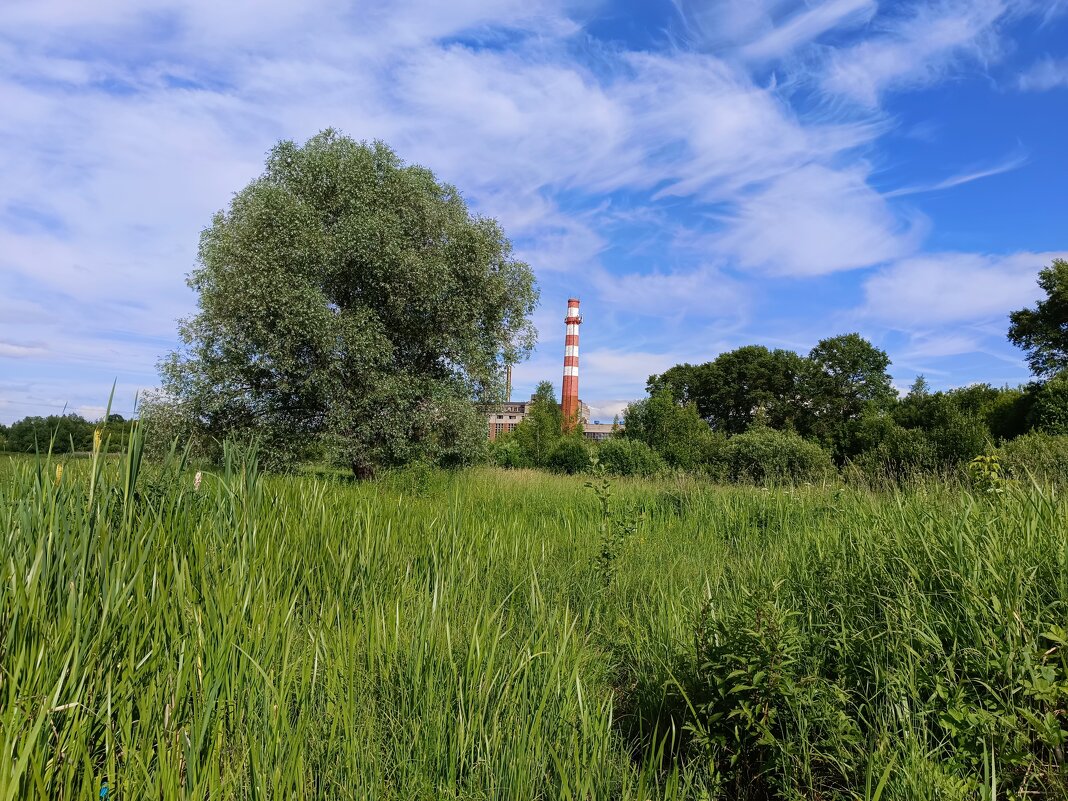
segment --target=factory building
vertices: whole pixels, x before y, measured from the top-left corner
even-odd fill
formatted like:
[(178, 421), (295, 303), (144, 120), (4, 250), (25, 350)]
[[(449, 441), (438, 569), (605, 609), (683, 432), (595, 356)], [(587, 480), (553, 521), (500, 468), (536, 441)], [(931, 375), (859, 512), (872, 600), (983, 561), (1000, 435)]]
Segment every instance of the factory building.
[[(578, 370), (579, 326), (582, 322), (578, 299), (571, 297), (568, 301), (568, 312), (564, 322), (566, 327), (561, 409), (564, 432), (572, 431), (576, 425), (581, 425), (585, 438), (593, 440), (605, 440), (621, 429), (617, 424), (590, 423), (590, 408), (578, 397)], [(529, 413), (531, 401), (517, 402), (510, 399), (511, 382), (509, 373), (507, 401), (489, 410), (488, 415), (488, 436), (490, 440), (515, 428)]]

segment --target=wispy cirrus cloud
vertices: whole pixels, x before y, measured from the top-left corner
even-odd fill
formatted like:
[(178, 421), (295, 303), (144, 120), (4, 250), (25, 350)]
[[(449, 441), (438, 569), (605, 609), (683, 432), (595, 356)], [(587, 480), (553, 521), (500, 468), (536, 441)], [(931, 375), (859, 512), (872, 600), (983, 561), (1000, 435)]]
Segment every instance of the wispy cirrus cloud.
[(827, 94), (843, 97), (869, 107), (876, 107), (881, 96), (886, 90), (927, 85), (940, 79), (962, 58), (981, 62), (996, 59), (1001, 51), (1001, 41), (997, 34), (997, 23), (1014, 8), (1008, 0), (953, 0), (940, 3), (910, 3), (906, 11), (880, 21), (881, 33), (829, 54), (821, 85)]
[(1068, 88), (1068, 58), (1058, 60), (1048, 56), (1034, 64), (1019, 76), (1017, 83), (1021, 90), (1039, 92), (1062, 88)]
[(194, 309), (182, 277), (195, 265), (197, 235), (236, 190), (260, 173), (264, 153), (281, 137), (302, 140), (329, 125), (357, 138), (378, 138), (460, 187), (474, 210), (497, 217), (543, 282), (543, 348), (526, 369), (531, 378), (557, 376), (557, 297), (577, 291), (597, 329), (583, 367), (587, 400), (640, 394), (648, 370), (776, 333), (765, 306), (768, 284), (879, 268), (883, 278), (923, 255), (924, 234), (935, 222), (897, 198), (952, 186), (1015, 168), (1012, 157), (886, 193), (880, 147), (896, 123), (881, 105), (887, 91), (936, 84), (960, 66), (991, 63), (1004, 52), (1003, 21), (1036, 10), (1022, 0), (915, 2), (893, 8), (870, 0), (732, 0), (679, 2), (659, 44), (592, 35), (589, 25), (608, 0), (415, 0), (312, 3), (101, 0), (8, 0), (0, 10), (0, 274), (6, 290), (0, 300), (0, 369), (25, 380), (0, 387), (8, 403), (53, 402), (65, 391), (75, 407), (99, 404), (98, 375), (119, 376), (121, 388), (154, 383), (153, 362), (174, 343), (174, 319)]
[(972, 167), (965, 170), (928, 184), (904, 187), (882, 193), (883, 198), (891, 198), (951, 189), (975, 181), (1009, 172), (1027, 164), (1028, 156), (1024, 150), (1019, 149), (993, 164)]

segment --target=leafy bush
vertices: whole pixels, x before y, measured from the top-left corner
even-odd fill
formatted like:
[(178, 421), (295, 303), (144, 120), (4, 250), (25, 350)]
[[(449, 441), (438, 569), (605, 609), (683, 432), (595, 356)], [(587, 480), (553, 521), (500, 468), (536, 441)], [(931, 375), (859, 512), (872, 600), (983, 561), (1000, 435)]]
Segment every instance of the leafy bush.
[(803, 439), (795, 433), (778, 431), (767, 428), (754, 428), (728, 439), (727, 455), (729, 462), (729, 477), (736, 481), (760, 483), (818, 481), (832, 474), (834, 469), (830, 454), (817, 444)]
[(547, 465), (551, 470), (568, 474), (575, 474), (584, 472), (590, 468), (590, 450), (584, 439), (576, 436), (569, 436), (561, 438), (549, 455)]
[(695, 439), (694, 444), (697, 455), (694, 467), (702, 473), (716, 481), (725, 481), (729, 479), (730, 473), (730, 437), (720, 432), (708, 430), (700, 433)]
[(520, 444), (510, 437), (498, 437), (497, 439), (489, 443), (488, 449), (490, 463), (502, 468), (525, 468), (532, 467), (533, 463), (526, 454)]
[(948, 408), (925, 433), (940, 466), (950, 467), (966, 463), (976, 456), (982, 454), (988, 448), (990, 437), (989, 431), (984, 423), (976, 417), (968, 415), (953, 408)]
[(608, 473), (621, 476), (651, 476), (666, 468), (666, 463), (654, 449), (640, 440), (621, 438), (613, 438), (603, 441), (600, 445), (597, 454), (600, 462)]
[(711, 758), (713, 768), (728, 798), (836, 798), (836, 790), (847, 785), (862, 759), (861, 731), (849, 713), (849, 697), (842, 687), (817, 674), (819, 650), (801, 622), (801, 614), (775, 601), (753, 598), (744, 592), (740, 604), (721, 608), (709, 603), (704, 609), (697, 632), (697, 669), (696, 677), (697, 719), (689, 726), (696, 745)]
[(681, 405), (668, 390), (660, 390), (650, 397), (629, 405), (625, 414), (626, 424), (623, 437), (641, 441), (653, 448), (670, 466), (685, 470), (700, 468), (702, 456), (701, 442), (712, 433), (708, 424), (700, 417), (694, 404)]
[(1008, 475), (1018, 480), (1025, 479), (1031, 476), (1042, 482), (1062, 483), (1068, 480), (1068, 435), (1055, 435), (1038, 432), (1033, 432), (1005, 443), (999, 450), (1000, 461)]
[(1061, 373), (1039, 387), (1034, 394), (1034, 401), (1029, 413), (1029, 420), (1035, 429), (1044, 433), (1060, 435), (1068, 434), (1068, 373)]
[(861, 420), (852, 433), (850, 448), (852, 462), (869, 481), (881, 482), (885, 480), (898, 482), (924, 471), (934, 469), (936, 461), (934, 448), (921, 430), (901, 427), (891, 417), (870, 415)]

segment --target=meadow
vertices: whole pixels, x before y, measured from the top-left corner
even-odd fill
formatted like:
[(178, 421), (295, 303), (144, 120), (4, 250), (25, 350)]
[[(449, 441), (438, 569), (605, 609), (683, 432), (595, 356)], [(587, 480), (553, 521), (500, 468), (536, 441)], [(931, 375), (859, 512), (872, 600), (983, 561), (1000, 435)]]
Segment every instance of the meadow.
[(1026, 483), (970, 489), (934, 481), (879, 493), (840, 484), (774, 488), (717, 486), (690, 478), (648, 480), (571, 477), (487, 468), (451, 473), (418, 467), (361, 483), (330, 474), (266, 475), (252, 453), (228, 449), (223, 465), (201, 476), (177, 454), (158, 464), (142, 463), (136, 444), (118, 459), (5, 458), (0, 465), (0, 799), (144, 799), (971, 799), (1068, 797), (1063, 749), (1068, 733), (1068, 504), (1054, 491)]

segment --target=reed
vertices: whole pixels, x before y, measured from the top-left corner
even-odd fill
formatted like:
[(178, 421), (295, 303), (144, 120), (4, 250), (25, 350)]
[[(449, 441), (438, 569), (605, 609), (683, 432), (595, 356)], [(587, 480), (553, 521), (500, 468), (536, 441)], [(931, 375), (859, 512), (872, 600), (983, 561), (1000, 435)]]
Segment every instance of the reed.
[[(1032, 485), (988, 499), (934, 483), (882, 494), (840, 486), (771, 489), (714, 487), (697, 481), (617, 480), (606, 503), (576, 478), (487, 470), (395, 474), (367, 484), (326, 475), (262, 475), (254, 451), (228, 448), (220, 468), (199, 470), (175, 450), (161, 463), (143, 463), (137, 433), (124, 453), (109, 459), (106, 437), (88, 459), (63, 462), (48, 453), (0, 466), (0, 799), (98, 799), (180, 798), (471, 799), (927, 798), (1064, 797), (1063, 743), (1067, 736), (1068, 509), (1059, 495)], [(605, 548), (611, 546), (611, 576), (604, 578)]]

